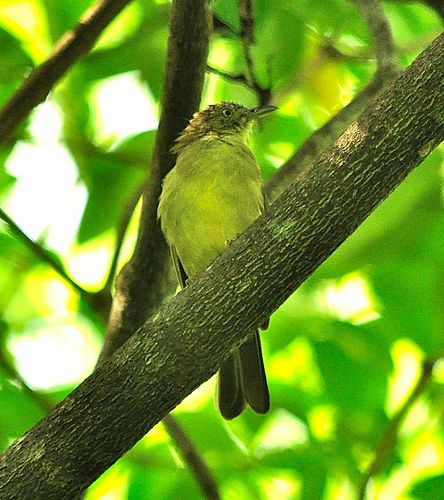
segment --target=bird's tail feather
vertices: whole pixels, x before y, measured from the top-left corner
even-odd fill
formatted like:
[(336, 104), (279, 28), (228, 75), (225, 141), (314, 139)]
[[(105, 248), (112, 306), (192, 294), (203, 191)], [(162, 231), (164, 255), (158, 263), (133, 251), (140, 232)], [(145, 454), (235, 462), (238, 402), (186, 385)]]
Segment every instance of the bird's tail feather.
[(245, 399), (242, 389), (242, 385), (240, 375), (240, 360), (238, 352), (234, 352), (221, 366), (218, 375), (218, 385), (217, 389), (218, 395), (218, 405), (220, 413), (225, 419), (230, 420), (236, 417), (243, 411), (245, 404)]
[(268, 412), (270, 404), (269, 394), (260, 341), (259, 332), (257, 331), (239, 347), (240, 362), (242, 385), (246, 401), (255, 412), (263, 414)]
[(223, 417), (228, 420), (234, 418), (240, 414), (244, 408), (246, 403), (257, 413), (266, 413), (269, 409), (269, 394), (262, 354), (259, 333), (256, 331), (245, 343), (240, 346), (239, 350), (232, 354), (220, 367), (218, 385), (218, 403), (219, 409)]

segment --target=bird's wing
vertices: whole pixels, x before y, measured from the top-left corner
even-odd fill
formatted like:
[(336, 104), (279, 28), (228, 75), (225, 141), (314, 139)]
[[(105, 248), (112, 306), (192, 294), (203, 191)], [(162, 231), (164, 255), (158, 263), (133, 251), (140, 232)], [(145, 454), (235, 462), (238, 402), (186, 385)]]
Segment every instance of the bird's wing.
[(181, 288), (185, 288), (188, 277), (179, 259), (176, 251), (174, 246), (171, 246), (170, 249), (173, 262), (177, 278)]

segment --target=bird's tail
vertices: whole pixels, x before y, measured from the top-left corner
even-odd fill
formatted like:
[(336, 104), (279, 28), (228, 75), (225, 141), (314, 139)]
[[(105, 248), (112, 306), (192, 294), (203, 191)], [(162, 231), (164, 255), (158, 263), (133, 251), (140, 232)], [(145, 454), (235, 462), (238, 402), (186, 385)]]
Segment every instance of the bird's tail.
[(232, 419), (239, 415), (247, 403), (255, 412), (263, 414), (268, 411), (270, 405), (268, 388), (262, 354), (259, 332), (257, 331), (241, 345), (239, 349), (226, 360), (220, 368), (218, 384), (218, 402), (219, 410), (223, 417), (228, 420)]

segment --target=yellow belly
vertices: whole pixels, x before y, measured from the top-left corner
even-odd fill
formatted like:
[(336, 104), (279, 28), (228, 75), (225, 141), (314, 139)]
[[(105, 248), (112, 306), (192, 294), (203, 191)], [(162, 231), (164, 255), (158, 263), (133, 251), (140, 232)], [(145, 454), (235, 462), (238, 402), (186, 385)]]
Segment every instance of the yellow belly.
[(227, 143), (217, 140), (209, 141), (201, 140), (187, 146), (180, 154), (174, 168), (165, 179), (158, 212), (163, 230), (168, 243), (174, 248), (188, 276), (203, 270), (241, 233), (263, 212), (264, 204), (260, 176), (256, 161), (249, 149), (242, 143)]

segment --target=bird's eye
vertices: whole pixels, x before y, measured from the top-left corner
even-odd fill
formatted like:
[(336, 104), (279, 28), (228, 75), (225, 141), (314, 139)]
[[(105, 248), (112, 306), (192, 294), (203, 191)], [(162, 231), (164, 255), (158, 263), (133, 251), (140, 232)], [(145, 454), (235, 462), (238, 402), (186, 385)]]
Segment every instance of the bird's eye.
[(224, 109), (222, 112), (225, 117), (230, 117), (232, 114), (231, 110), (229, 109)]

